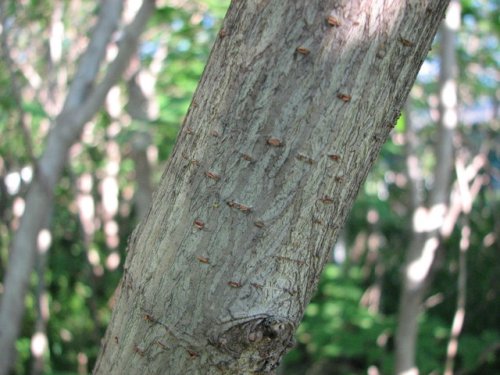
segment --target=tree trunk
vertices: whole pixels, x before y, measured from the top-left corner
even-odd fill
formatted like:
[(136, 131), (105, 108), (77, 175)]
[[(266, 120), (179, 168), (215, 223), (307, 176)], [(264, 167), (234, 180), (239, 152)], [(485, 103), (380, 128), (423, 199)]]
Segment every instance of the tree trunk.
[(349, 211), (358, 190), (395, 122), (444, 13), (447, 1), (413, 1), (409, 2), (316, 0), (276, 1), (253, 0), (232, 2), (155, 197), (150, 212), (132, 236), (119, 295), (94, 374), (270, 374), (292, 343), (292, 336), (314, 291), (324, 264)]
[[(458, 119), (457, 110), (457, 85), (456, 80), (457, 66), (455, 54), (455, 25), (459, 25), (460, 15), (460, 5), (458, 0), (452, 0), (448, 9), (446, 21), (441, 30), (440, 112), (439, 133), (436, 149), (436, 167), (434, 173), (434, 185), (429, 194), (429, 207), (425, 207), (419, 191), (420, 179), (418, 168), (418, 156), (414, 154), (409, 155), (408, 170), (413, 195), (413, 216), (412, 239), (408, 248), (402, 278), (402, 289), (399, 303), (398, 320), (398, 326), (395, 339), (396, 345), (395, 358), (397, 374), (414, 375), (419, 373), (416, 361), (416, 354), (418, 331), (418, 319), (421, 311), (422, 303), (432, 278), (432, 273), (441, 239), (440, 231), (448, 211), (452, 175), (454, 159), (453, 138)], [(409, 143), (413, 136), (409, 130)]]

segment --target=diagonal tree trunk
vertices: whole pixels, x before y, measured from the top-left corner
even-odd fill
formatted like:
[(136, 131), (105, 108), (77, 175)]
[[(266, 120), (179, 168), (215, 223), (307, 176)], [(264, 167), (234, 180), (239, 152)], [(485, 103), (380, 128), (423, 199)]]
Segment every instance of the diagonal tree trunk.
[(97, 75), (109, 41), (119, 22), (123, 5), (121, 0), (102, 1), (99, 18), (88, 47), (81, 60), (61, 113), (56, 117), (54, 125), (48, 136), (45, 150), (37, 164), (34, 180), (26, 198), (26, 208), (19, 228), (13, 239), (6, 275), (4, 281), (5, 291), (2, 297), (0, 312), (0, 375), (6, 374), (14, 358), (14, 344), (19, 332), (24, 310), (24, 298), (28, 289), (29, 279), (34, 263), (37, 239), (45, 225), (50, 221), (50, 214), (53, 202), (53, 192), (66, 162), (67, 153), (71, 145), (76, 142), (84, 126), (95, 114), (103, 102), (109, 90), (118, 80), (127, 66), (130, 57), (136, 50), (138, 38), (154, 8), (154, 0), (144, 0), (141, 8), (134, 19), (124, 31), (119, 53), (100, 82), (96, 82)]
[(119, 295), (94, 374), (271, 374), (292, 342), (292, 336), (315, 289), (320, 274), (359, 188), (395, 122), (444, 13), (447, 1), (298, 0), (294, 1), (253, 0), (232, 2), (155, 197), (150, 212), (132, 236)]

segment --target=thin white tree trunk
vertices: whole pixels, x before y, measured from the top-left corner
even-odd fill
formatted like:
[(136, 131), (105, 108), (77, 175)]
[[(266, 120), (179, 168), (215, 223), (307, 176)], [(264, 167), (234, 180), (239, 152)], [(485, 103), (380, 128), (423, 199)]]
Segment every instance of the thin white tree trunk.
[[(478, 175), (480, 170), (486, 163), (487, 158), (485, 154), (481, 154), (475, 157), (470, 166), (466, 169), (464, 160), (465, 158), (463, 151), (456, 161), (457, 180), (453, 197), (455, 198), (452, 202), (452, 212), (447, 219), (455, 223), (460, 213), (464, 214), (461, 232), (460, 247), (458, 259), (457, 294), (456, 308), (454, 317), (451, 328), (450, 337), (447, 348), (447, 352), (444, 375), (453, 375), (453, 371), (458, 350), (458, 340), (463, 327), (466, 312), (467, 270), (467, 252), (470, 246), (470, 240), (471, 232), (470, 221), (468, 217), (471, 211), (473, 203), (481, 188), (485, 183), (486, 179), (482, 176)], [(451, 234), (451, 225), (448, 225), (448, 234)]]
[(14, 344), (18, 335), (24, 311), (24, 300), (29, 284), (29, 278), (33, 268), (36, 249), (36, 241), (43, 223), (49, 223), (53, 200), (53, 192), (65, 164), (68, 150), (72, 144), (76, 142), (86, 122), (90, 120), (101, 106), (109, 89), (116, 83), (127, 66), (129, 59), (136, 49), (137, 41), (154, 7), (154, 0), (145, 0), (135, 19), (124, 31), (119, 52), (100, 83), (95, 82), (100, 65), (112, 34), (118, 25), (123, 5), (122, 0), (108, 0), (102, 2), (100, 15), (88, 47), (80, 62), (78, 69), (61, 112), (57, 117), (54, 125), (48, 136), (45, 150), (36, 166), (34, 180), (26, 198), (26, 208), (19, 228), (14, 236), (4, 283), (5, 290), (0, 308), (0, 375), (6, 375), (14, 357)]
[(271, 374), (292, 342), (292, 336), (315, 289), (320, 274), (359, 188), (393, 126), (444, 13), (448, 1), (419, 1), (415, 2), (314, 0), (274, 1), (255, 0), (232, 2), (149, 212), (131, 239), (120, 291), (94, 374)]
[[(396, 373), (408, 375), (418, 374), (418, 369), (415, 358), (418, 333), (418, 318), (420, 314), (423, 300), (431, 279), (432, 271), (440, 242), (440, 229), (444, 222), (448, 209), (451, 186), (451, 180), (454, 161), (453, 148), (453, 138), (458, 119), (457, 108), (457, 85), (456, 81), (457, 67), (455, 53), (455, 32), (460, 19), (460, 5), (458, 0), (452, 0), (447, 11), (447, 15), (441, 30), (441, 62), (440, 85), (440, 116), (438, 141), (436, 148), (436, 156), (437, 164), (434, 173), (434, 183), (429, 195), (429, 207), (425, 206), (423, 201), (417, 196), (412, 196), (414, 208), (413, 215), (412, 239), (407, 252), (405, 264), (403, 271), (403, 286), (401, 291), (396, 336), (396, 350), (395, 355)], [(419, 194), (418, 158), (416, 154), (408, 155), (409, 161), (408, 165), (413, 194)]]
[(470, 235), (471, 229), (468, 222), (462, 226), (461, 235), (458, 268), (457, 291), (457, 303), (452, 325), (451, 330), (450, 337), (447, 348), (447, 352), (445, 366), (444, 375), (453, 375), (453, 369), (455, 364), (455, 360), (458, 352), (458, 339), (463, 327), (465, 317), (467, 276), (466, 253), (470, 244)]
[(47, 253), (51, 243), (51, 236), (49, 230), (45, 230), (40, 232), (37, 245), (38, 249), (35, 262), (36, 264), (35, 268), (37, 276), (37, 283), (35, 295), (35, 304), (36, 314), (35, 331), (32, 336), (31, 341), (31, 370), (30, 375), (39, 375), (43, 374), (44, 370), (45, 359), (48, 351), (47, 324), (49, 317), (49, 302), (48, 293), (46, 288), (45, 275), (45, 270), (47, 259)]

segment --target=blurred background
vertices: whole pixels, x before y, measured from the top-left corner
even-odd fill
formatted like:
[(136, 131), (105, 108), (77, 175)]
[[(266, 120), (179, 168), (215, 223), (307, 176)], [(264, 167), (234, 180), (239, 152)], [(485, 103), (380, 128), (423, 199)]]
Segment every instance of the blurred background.
[[(421, 374), (500, 374), (500, 155), (499, 114), (500, 10), (495, 0), (466, 0), (453, 2), (400, 118), (360, 193), (323, 276), (317, 293), (308, 307), (297, 333), (297, 345), (285, 358), (280, 374), (389, 374), (395, 371), (396, 356), (406, 354), (396, 348), (412, 338), (412, 327), (416, 327), (415, 360)], [(129, 235), (148, 209), (153, 191), (159, 180), (229, 4), (227, 0), (172, 0), (159, 2), (121, 79), (110, 89), (103, 104), (68, 151), (65, 169), (55, 188), (51, 222), (40, 235), (21, 333), (16, 343), (15, 374), (89, 374), (93, 368), (110, 315), (114, 293), (121, 275)], [(99, 14), (99, 2), (79, 0), (1, 1), (0, 109), (0, 280), (4, 280), (13, 237), (27, 208), (25, 199), (56, 117), (60, 113)], [(111, 37), (96, 80), (105, 75), (108, 62), (114, 58), (123, 33), (122, 25)], [(137, 9), (133, 1), (127, 2), (121, 21), (125, 25)]]

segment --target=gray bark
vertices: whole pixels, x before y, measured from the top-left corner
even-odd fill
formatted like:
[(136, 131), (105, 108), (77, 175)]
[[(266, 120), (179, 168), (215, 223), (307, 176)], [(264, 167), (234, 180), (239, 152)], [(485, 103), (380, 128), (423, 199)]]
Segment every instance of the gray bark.
[(357, 192), (396, 120), (443, 15), (447, 1), (344, 1), (332, 0), (262, 1), (254, 0), (232, 2), (155, 197), (150, 212), (131, 237), (120, 294), (93, 374), (271, 374), (292, 343), (292, 336), (314, 291), (324, 264), (350, 209)]
[(103, 102), (108, 91), (118, 80), (127, 66), (130, 57), (135, 51), (138, 38), (149, 16), (154, 8), (154, 0), (145, 0), (134, 21), (124, 30), (124, 35), (118, 55), (107, 71), (101, 82), (96, 84), (97, 73), (111, 36), (120, 19), (123, 1), (103, 1), (99, 19), (88, 47), (81, 60), (61, 113), (56, 117), (54, 127), (49, 133), (45, 151), (37, 163), (35, 177), (26, 198), (26, 208), (18, 230), (14, 236), (4, 283), (5, 288), (0, 309), (0, 375), (6, 374), (13, 361), (14, 355), (14, 343), (18, 336), (24, 311), (24, 300), (28, 287), (37, 249), (36, 243), (38, 234), (50, 220), (50, 214), (53, 203), (53, 192), (66, 162), (67, 153), (70, 147), (78, 138), (84, 126), (95, 114)]
[[(409, 155), (409, 174), (413, 197), (413, 225), (412, 239), (408, 248), (402, 278), (402, 286), (398, 316), (398, 325), (395, 338), (396, 348), (395, 355), (396, 373), (410, 375), (419, 373), (416, 358), (418, 330), (418, 318), (421, 312), (422, 303), (432, 278), (432, 273), (441, 239), (440, 231), (445, 219), (448, 209), (454, 160), (453, 139), (458, 117), (457, 110), (457, 97), (456, 82), (457, 66), (455, 52), (455, 31), (449, 22), (458, 22), (460, 11), (455, 9), (460, 7), (458, 0), (452, 0), (449, 7), (446, 21), (441, 30), (441, 50), (440, 93), (440, 119), (438, 129), (439, 133), (436, 148), (436, 167), (434, 173), (434, 183), (432, 189), (429, 193), (429, 203), (426, 207), (419, 192), (420, 179), (417, 154)], [(410, 154), (415, 147), (409, 144)], [(409, 131), (409, 142), (413, 136)]]

